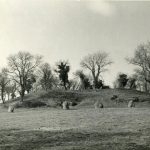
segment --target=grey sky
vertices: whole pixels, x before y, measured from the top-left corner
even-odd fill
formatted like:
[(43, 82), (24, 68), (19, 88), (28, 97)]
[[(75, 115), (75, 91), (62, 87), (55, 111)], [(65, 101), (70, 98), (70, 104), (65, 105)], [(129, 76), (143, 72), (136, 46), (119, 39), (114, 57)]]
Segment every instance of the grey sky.
[(6, 64), (6, 59), (9, 55), (17, 52), (20, 50), (27, 50), (34, 54), (41, 54), (44, 56), (44, 60), (48, 62), (52, 65), (57, 61), (61, 59), (68, 59), (71, 65), (71, 71), (73, 72), (78, 69), (80, 69), (80, 59), (89, 53), (95, 52), (99, 50), (108, 52), (111, 58), (114, 62), (108, 71), (104, 75), (105, 82), (109, 84), (113, 82), (118, 72), (122, 72), (132, 74), (133, 66), (127, 64), (127, 62), (123, 59), (128, 56), (133, 56), (134, 51), (138, 44), (146, 42), (150, 39), (150, 2), (119, 2), (91, 1), (81, 0), (79, 1), (65, 0), (0, 0), (0, 61), (1, 67)]

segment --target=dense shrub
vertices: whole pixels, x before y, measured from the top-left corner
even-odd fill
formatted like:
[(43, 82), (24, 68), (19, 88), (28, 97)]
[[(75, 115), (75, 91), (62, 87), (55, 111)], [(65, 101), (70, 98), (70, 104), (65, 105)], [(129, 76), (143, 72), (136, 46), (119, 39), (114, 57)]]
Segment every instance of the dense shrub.
[(22, 107), (31, 108), (40, 107), (45, 106), (47, 105), (43, 102), (39, 101), (25, 101), (22, 103)]
[(118, 98), (118, 96), (117, 95), (113, 95), (111, 98), (111, 100), (114, 100)]
[(75, 102), (80, 102), (84, 97), (84, 95), (73, 91), (65, 91), (61, 90), (63, 91), (58, 90), (60, 91), (54, 90), (46, 92), (41, 92), (39, 93), (39, 97), (42, 99), (52, 98), (54, 99), (58, 99), (59, 101), (63, 101), (65, 100)]
[(70, 106), (71, 105), (72, 106), (76, 106), (77, 104), (77, 102), (71, 102)]

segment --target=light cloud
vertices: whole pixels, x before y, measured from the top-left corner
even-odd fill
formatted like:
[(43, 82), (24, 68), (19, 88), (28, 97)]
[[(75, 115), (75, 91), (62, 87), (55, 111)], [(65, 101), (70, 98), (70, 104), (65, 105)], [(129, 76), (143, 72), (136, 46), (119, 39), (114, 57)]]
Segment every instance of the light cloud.
[(91, 0), (89, 1), (85, 1), (88, 8), (89, 9), (95, 13), (98, 13), (105, 16), (110, 16), (114, 14), (115, 13), (115, 9), (113, 5), (111, 5), (113, 4), (107, 1), (101, 0)]

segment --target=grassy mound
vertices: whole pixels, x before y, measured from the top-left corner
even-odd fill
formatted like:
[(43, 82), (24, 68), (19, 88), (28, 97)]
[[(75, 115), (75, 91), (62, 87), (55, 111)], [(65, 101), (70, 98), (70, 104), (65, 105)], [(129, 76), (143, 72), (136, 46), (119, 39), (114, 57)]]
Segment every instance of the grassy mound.
[(9, 105), (13, 105), (17, 108), (24, 107), (22, 108), (27, 108), (44, 107), (42, 106), (51, 107), (60, 107), (60, 106), (63, 101), (67, 101), (72, 102), (72, 105), (75, 105), (81, 102), (84, 97), (85, 99), (85, 95), (81, 92), (69, 91), (54, 90), (50, 90), (52, 91), (40, 91), (36, 93), (31, 93), (25, 96), (23, 102), (20, 102), (20, 98), (17, 98), (13, 100), (8, 101), (3, 105), (4, 104), (0, 104), (7, 108)]
[[(61, 103), (66, 100), (67, 101), (72, 102), (72, 104), (78, 104), (77, 107), (93, 107), (94, 103), (99, 100), (101, 102), (104, 104), (104, 107), (127, 107), (127, 104), (130, 98), (137, 97), (139, 98), (139, 102), (136, 103), (136, 107), (149, 107), (150, 105), (150, 94), (133, 90), (117, 89), (100, 89), (102, 90), (92, 91), (94, 90), (86, 91), (68, 91), (56, 90), (44, 91), (40, 91), (36, 93), (33, 93), (26, 95), (23, 102), (20, 102), (20, 98), (16, 98), (15, 100), (6, 102), (7, 103), (3, 106), (7, 107), (11, 104), (14, 104), (16, 108), (20, 107), (27, 108), (44, 107), (42, 106), (49, 107), (60, 107)], [(113, 95), (117, 95), (122, 101), (118, 103), (117, 104), (115, 100), (111, 100), (111, 98)]]
[[(99, 91), (90, 92), (86, 92), (86, 98), (84, 98), (78, 106), (79, 107), (93, 107), (94, 103), (98, 100), (105, 105), (103, 106), (108, 108), (115, 107), (127, 107), (127, 105), (130, 99), (137, 97), (139, 100), (139, 102), (136, 102), (136, 107), (150, 107), (150, 94), (148, 93), (141, 92), (139, 91), (123, 89), (103, 89)], [(121, 101), (118, 103), (117, 104), (115, 100), (111, 100), (111, 97), (116, 94)]]

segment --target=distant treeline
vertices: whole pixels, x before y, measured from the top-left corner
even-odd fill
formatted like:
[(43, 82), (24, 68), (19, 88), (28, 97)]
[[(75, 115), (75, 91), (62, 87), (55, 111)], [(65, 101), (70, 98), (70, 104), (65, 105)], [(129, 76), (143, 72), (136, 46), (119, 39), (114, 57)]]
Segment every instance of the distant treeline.
[[(112, 64), (113, 62), (109, 57), (108, 53), (99, 51), (91, 54), (89, 54), (82, 58), (80, 65), (81, 69), (80, 69), (73, 73), (74, 78), (70, 79), (68, 77), (70, 70), (70, 64), (67, 60), (62, 60), (58, 61), (52, 69), (49, 63), (43, 61), (43, 57), (38, 55), (33, 55), (28, 52), (21, 51), (17, 53), (12, 55), (7, 58), (7, 66), (1, 69), (0, 76), (0, 85), (1, 99), (4, 104), (7, 96), (8, 101), (11, 97), (13, 100), (16, 96), (16, 93), (20, 95), (22, 102), (24, 97), (25, 93), (29, 93), (32, 91), (36, 91), (40, 89), (48, 90), (53, 89), (62, 89), (69, 90), (69, 89), (73, 90), (96, 89), (109, 88), (109, 86), (105, 85), (102, 77), (102, 73), (108, 70), (108, 66)], [(126, 58), (128, 63), (137, 66), (135, 70), (134, 74), (128, 77), (126, 73), (119, 73), (114, 83), (114, 88), (123, 88), (134, 89), (148, 92), (150, 88), (150, 42), (139, 45), (136, 50), (133, 58)], [(85, 73), (85, 70), (89, 70), (89, 74)]]

